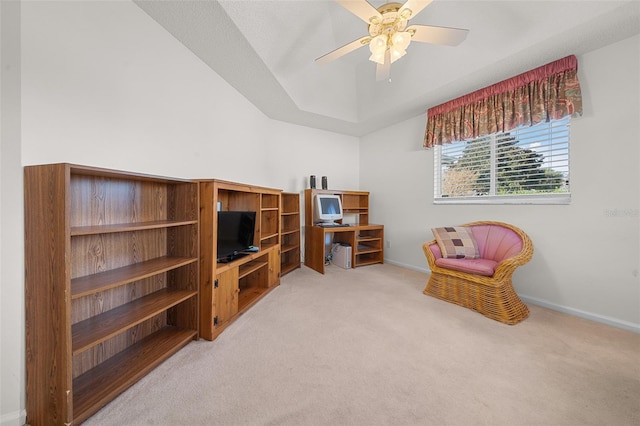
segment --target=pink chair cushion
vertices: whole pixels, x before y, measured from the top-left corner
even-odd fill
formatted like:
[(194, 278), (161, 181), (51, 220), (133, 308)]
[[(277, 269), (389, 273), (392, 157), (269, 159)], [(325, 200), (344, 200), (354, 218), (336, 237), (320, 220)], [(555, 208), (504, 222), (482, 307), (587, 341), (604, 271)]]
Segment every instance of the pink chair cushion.
[(487, 276), (492, 276), (498, 263), (496, 261), (488, 259), (466, 259), (444, 258), (437, 258), (435, 262), (436, 265), (442, 268), (449, 269), (472, 274)]
[(472, 227), (472, 231), (477, 243), (481, 259), (489, 259), (498, 262), (517, 255), (521, 252), (523, 244), (518, 234), (510, 229), (494, 225), (478, 225)]

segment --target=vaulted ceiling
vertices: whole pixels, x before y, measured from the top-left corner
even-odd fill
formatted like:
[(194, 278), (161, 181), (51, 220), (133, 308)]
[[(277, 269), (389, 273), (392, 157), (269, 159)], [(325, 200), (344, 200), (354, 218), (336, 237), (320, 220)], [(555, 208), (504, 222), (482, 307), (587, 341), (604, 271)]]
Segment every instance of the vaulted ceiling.
[[(264, 113), (273, 119), (345, 134), (359, 136), (424, 113), (430, 107), (571, 54), (578, 55), (640, 33), (640, 5), (639, 1), (526, 1), (522, 0), (482, 1), (435, 0), (411, 20), (411, 24), (432, 25), (469, 29), (467, 39), (456, 47), (417, 43), (410, 44), (405, 56), (392, 64), (390, 81), (376, 81), (375, 64), (368, 60), (369, 51), (366, 46), (327, 64), (319, 65), (315, 59), (343, 45), (367, 34), (367, 24), (333, 0), (163, 0), (134, 0), (135, 3)], [(370, 0), (370, 4), (377, 8), (387, 1)]]

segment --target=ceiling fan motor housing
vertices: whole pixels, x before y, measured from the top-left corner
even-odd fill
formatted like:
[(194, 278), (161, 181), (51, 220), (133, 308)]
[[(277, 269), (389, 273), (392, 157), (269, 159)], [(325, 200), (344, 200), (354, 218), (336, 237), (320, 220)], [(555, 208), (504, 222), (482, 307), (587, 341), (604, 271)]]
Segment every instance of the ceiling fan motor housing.
[(370, 17), (370, 23), (368, 27), (368, 31), (372, 38), (381, 35), (391, 36), (394, 32), (402, 32), (406, 28), (408, 19), (411, 15), (411, 11), (408, 9), (403, 10), (403, 14), (397, 13), (403, 5), (400, 3), (388, 3), (376, 9), (382, 16), (382, 20), (377, 16)]

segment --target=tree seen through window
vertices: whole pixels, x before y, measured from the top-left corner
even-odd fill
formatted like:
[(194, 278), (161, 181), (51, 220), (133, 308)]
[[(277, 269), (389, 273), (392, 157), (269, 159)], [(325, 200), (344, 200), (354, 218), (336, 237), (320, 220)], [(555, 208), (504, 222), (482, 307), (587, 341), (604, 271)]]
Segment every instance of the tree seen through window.
[(440, 197), (470, 197), (514, 195), (529, 195), (559, 193), (568, 193), (568, 119), (564, 119), (562, 123), (547, 123), (510, 132), (491, 135), (467, 141), (443, 145), (440, 157), (441, 183)]

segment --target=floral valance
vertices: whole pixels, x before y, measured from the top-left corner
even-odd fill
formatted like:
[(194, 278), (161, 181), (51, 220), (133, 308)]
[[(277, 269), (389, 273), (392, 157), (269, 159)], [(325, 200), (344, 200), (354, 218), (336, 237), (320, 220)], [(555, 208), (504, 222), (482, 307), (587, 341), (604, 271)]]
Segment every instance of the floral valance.
[(435, 145), (470, 139), (503, 131), (508, 131), (523, 125), (530, 126), (545, 121), (562, 118), (568, 115), (582, 114), (582, 100), (580, 86), (577, 74), (577, 58), (571, 55), (501, 82), (429, 109), (427, 113), (427, 123), (424, 142), (424, 147), (429, 148)]

